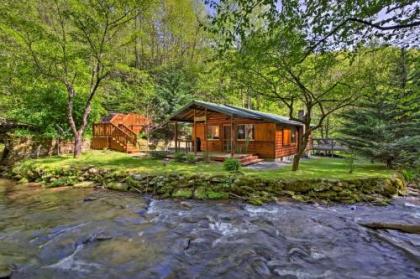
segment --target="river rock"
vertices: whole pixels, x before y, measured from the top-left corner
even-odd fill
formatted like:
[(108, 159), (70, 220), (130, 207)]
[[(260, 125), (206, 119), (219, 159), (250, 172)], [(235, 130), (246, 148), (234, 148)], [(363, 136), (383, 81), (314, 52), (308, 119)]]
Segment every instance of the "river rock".
[(313, 189), (313, 184), (309, 181), (293, 181), (289, 183), (287, 183), (284, 185), (284, 189), (287, 191), (299, 192), (304, 193), (302, 192), (307, 192), (312, 189)]
[(100, 233), (95, 236), (95, 240), (100, 241), (110, 240), (114, 237), (113, 236), (104, 232), (102, 232)]
[(106, 188), (113, 189), (111, 190), (123, 191), (127, 191), (129, 187), (128, 186), (127, 184), (119, 182), (111, 182), (106, 184)]
[(75, 187), (86, 188), (93, 187), (95, 186), (95, 182), (89, 181), (83, 181), (78, 183), (77, 183), (73, 186)]
[(99, 173), (99, 170), (93, 167), (88, 169), (88, 173), (91, 175), (95, 175)]
[(0, 279), (7, 279), (11, 278), (12, 274), (12, 271), (10, 267), (6, 266), (0, 265)]
[(225, 182), (226, 178), (226, 176), (218, 175), (219, 176), (214, 176), (210, 178), (210, 181), (216, 183), (218, 183)]
[(263, 261), (259, 260), (252, 263), (253, 268), (256, 272), (257, 273), (262, 276), (269, 276), (271, 275), (271, 271), (270, 270), (267, 266)]
[(145, 177), (144, 175), (140, 174), (136, 174), (132, 175), (132, 178), (137, 181), (142, 181)]
[(180, 204), (182, 206), (189, 209), (193, 207), (192, 204), (186, 201), (181, 201)]

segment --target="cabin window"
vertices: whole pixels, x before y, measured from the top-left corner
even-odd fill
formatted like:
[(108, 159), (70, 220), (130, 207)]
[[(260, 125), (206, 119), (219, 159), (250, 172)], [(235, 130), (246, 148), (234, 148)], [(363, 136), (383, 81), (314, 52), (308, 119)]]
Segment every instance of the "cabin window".
[(254, 140), (255, 134), (255, 125), (253, 124), (242, 124), (237, 126), (237, 139), (240, 140)]
[(294, 143), (292, 144), (296, 143), (296, 129), (294, 126), (291, 130), (291, 143)]
[(213, 140), (220, 139), (220, 130), (218, 125), (209, 125), (208, 128), (208, 134), (207, 138), (210, 139), (215, 139)]
[(283, 145), (288, 145), (296, 143), (296, 128), (294, 127), (292, 128), (284, 128), (283, 131)]

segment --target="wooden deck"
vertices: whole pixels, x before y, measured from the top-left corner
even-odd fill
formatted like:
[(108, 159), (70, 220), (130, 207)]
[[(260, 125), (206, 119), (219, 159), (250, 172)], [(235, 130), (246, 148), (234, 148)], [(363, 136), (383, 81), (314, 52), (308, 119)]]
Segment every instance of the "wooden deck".
[(334, 139), (329, 138), (327, 139), (314, 138), (312, 141), (313, 142), (311, 148), (314, 152), (318, 154), (331, 155), (338, 151), (346, 152), (348, 151), (348, 147), (341, 144), (341, 143)]

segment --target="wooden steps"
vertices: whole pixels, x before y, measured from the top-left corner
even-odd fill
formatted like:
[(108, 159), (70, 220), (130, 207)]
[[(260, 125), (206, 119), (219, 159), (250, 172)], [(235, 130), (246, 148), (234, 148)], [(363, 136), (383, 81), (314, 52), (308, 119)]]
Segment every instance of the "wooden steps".
[(250, 154), (246, 156), (245, 156), (242, 158), (240, 158), (240, 162), (242, 166), (246, 166), (258, 163), (263, 161), (263, 159), (261, 159), (256, 155)]
[(130, 143), (127, 146), (127, 153), (136, 153), (140, 152), (139, 148), (136, 146)]
[[(257, 155), (251, 154), (245, 154), (241, 155), (235, 155), (235, 157), (234, 158), (239, 160), (242, 166), (252, 165), (253, 164), (258, 163), (263, 161), (263, 159), (260, 159)], [(221, 156), (211, 156), (211, 159), (215, 161), (219, 161), (222, 162), (226, 160), (227, 158), (231, 158), (229, 156), (225, 156), (219, 155)]]
[(137, 134), (129, 128), (122, 124), (117, 126), (112, 123), (98, 123), (93, 125), (93, 136), (91, 146), (92, 149), (109, 149), (121, 152), (130, 153), (135, 153), (139, 152), (139, 148), (137, 146)]

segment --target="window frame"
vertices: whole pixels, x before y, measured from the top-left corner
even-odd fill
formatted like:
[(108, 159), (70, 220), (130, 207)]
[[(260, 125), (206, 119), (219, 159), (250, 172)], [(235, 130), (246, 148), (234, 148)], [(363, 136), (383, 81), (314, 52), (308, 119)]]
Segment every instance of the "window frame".
[[(238, 124), (236, 128), (236, 140), (239, 141), (255, 141), (255, 124)], [(239, 126), (244, 126), (244, 132), (245, 138), (242, 139), (238, 138)], [(252, 127), (252, 138), (247, 139), (246, 137), (248, 134), (249, 129), (246, 127)]]
[[(213, 124), (211, 125), (207, 125), (207, 135), (206, 140), (210, 141), (214, 141), (221, 140), (220, 127), (220, 125)], [(217, 137), (210, 137), (213, 135), (209, 132), (211, 131), (210, 127), (216, 127), (217, 129)]]
[[(291, 144), (291, 130), (292, 129), (283, 127), (282, 132), (282, 146), (290, 146)], [(288, 131), (288, 133), (285, 132)], [(285, 136), (288, 135), (288, 137)]]
[(295, 145), (297, 142), (296, 131), (297, 131), (296, 127), (291, 127), (290, 143), (291, 145)]
[[(297, 141), (296, 132), (297, 131), (296, 127), (292, 126), (294, 127), (283, 127), (282, 132), (282, 146), (287, 146), (296, 145)], [(285, 131), (289, 131), (288, 133), (288, 137), (287, 142), (289, 143), (285, 143), (286, 141), (286, 135)]]

